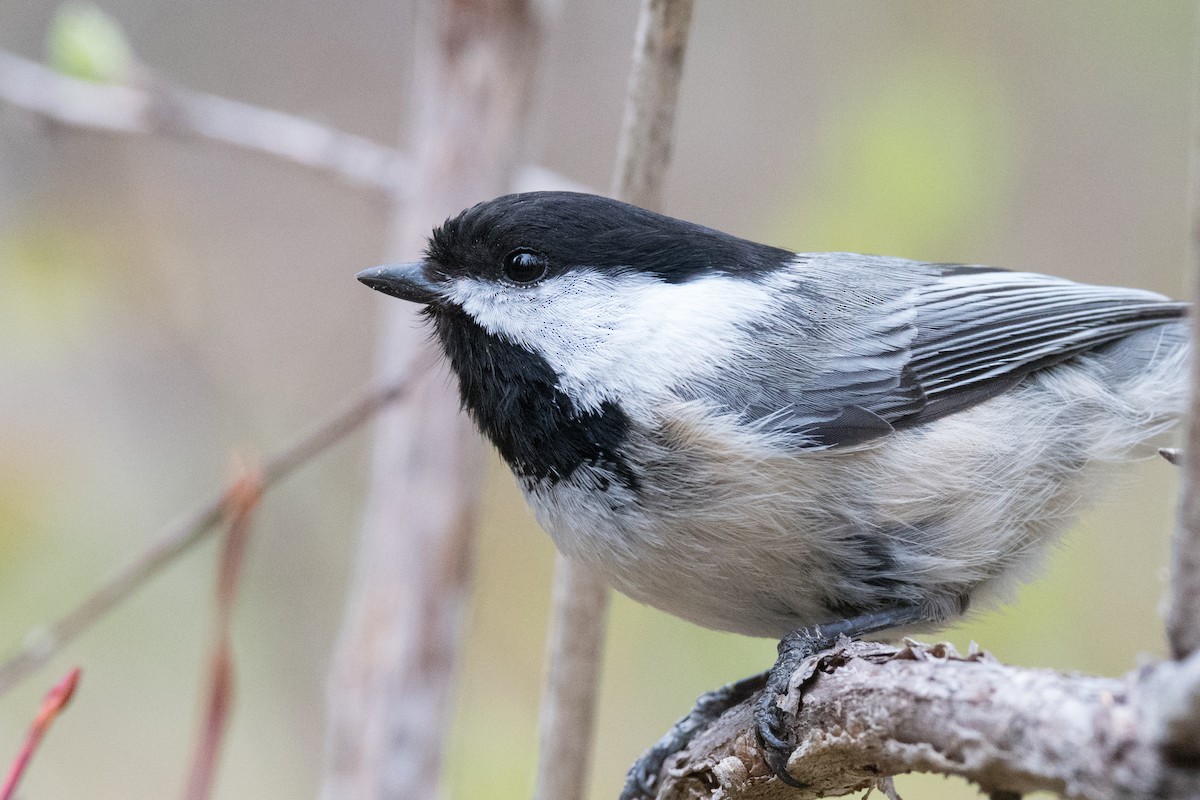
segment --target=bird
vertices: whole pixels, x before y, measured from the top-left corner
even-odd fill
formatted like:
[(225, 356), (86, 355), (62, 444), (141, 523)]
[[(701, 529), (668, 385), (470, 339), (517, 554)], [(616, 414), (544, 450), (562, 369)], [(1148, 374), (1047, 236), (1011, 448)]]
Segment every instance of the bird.
[[(1188, 305), (1141, 289), (1095, 286), (1028, 272), (847, 253), (805, 253), (759, 243), (601, 196), (574, 192), (530, 192), (501, 196), (468, 208), (433, 231), (421, 260), (366, 269), (356, 276), (371, 289), (418, 304), (458, 381), (462, 405), (511, 470), (536, 517), (561, 552), (593, 570), (629, 597), (705, 627), (782, 640), (759, 707), (758, 733), (772, 767), (785, 783), (787, 744), (776, 699), (797, 659), (839, 636), (926, 631), (1009, 598), (1119, 463), (1147, 452), (1181, 415), (1189, 346)], [(653, 781), (648, 763), (637, 780)]]

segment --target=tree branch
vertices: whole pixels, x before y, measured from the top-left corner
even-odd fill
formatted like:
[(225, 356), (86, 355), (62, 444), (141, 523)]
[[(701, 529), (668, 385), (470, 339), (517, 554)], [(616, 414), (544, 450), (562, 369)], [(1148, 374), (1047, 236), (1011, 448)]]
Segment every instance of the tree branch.
[[(101, 84), (65, 75), (37, 62), (0, 49), (0, 101), (32, 113), (53, 124), (106, 133), (169, 137), (216, 143), (264, 155), (334, 177), (350, 185), (402, 198), (412, 187), (413, 166), (409, 157), (398, 149), (295, 115), (185, 88), (156, 78), (145, 81), (145, 86)], [(518, 190), (536, 187), (586, 190), (577, 182), (539, 166), (524, 166), (514, 178)]]
[[(1191, 385), (1185, 437), (1182, 456), (1183, 470), (1177, 528), (1172, 547), (1172, 573), (1167, 621), (1167, 633), (1172, 655), (1176, 658), (1184, 658), (1200, 649), (1200, 325), (1193, 324), (1191, 348)], [(1190, 213), (1192, 224), (1193, 298), (1200, 303), (1200, 59), (1193, 66), (1193, 110), (1190, 182)], [(1196, 4), (1196, 24), (1200, 27), (1200, 4)], [(1200, 41), (1200, 28), (1194, 36)]]
[[(555, 588), (548, 644), (550, 667), (539, 720), (540, 750), (534, 796), (538, 800), (578, 800), (584, 796), (594, 722), (606, 614), (609, 600), (608, 589), (600, 577), (559, 555), (555, 564)], [(636, 34), (633, 59), (612, 186), (616, 198), (651, 208), (659, 206), (663, 180), (670, 158), (672, 132), (693, 0), (643, 0)]]
[(663, 183), (670, 160), (675, 115), (694, 0), (644, 0), (639, 18), (634, 53), (612, 186), (613, 197), (650, 209), (660, 209)]
[(64, 75), (50, 68), (8, 52), (0, 51), (0, 99), (57, 123), (104, 132), (138, 135), (155, 135), (211, 141), (263, 154), (333, 175), (354, 185), (390, 193), (407, 184), (411, 169), (408, 158), (396, 150), (298, 116), (151, 80), (143, 87), (97, 83)]
[[(1180, 698), (1200, 697), (1200, 656), (1181, 665), (1169, 662), (1115, 680), (1004, 666), (982, 652), (960, 657), (948, 644), (929, 646), (908, 643), (902, 647), (845, 641), (811, 659), (794, 675), (789, 725), (797, 745), (790, 759), (789, 773), (808, 788), (795, 790), (774, 779), (760, 755), (753, 733), (753, 711), (757, 695), (730, 710), (667, 765), (658, 800), (691, 800), (720, 797), (724, 800), (797, 800), (847, 794), (873, 785), (881, 778), (920, 770), (964, 777), (994, 795), (1052, 791), (1065, 797), (1089, 800), (1136, 797), (1181, 798), (1200, 795), (1200, 770), (1195, 769), (1198, 740), (1192, 731), (1174, 730)], [(1183, 746), (1172, 758), (1171, 742)]]
[(558, 555), (555, 560), (551, 618), (547, 638), (549, 666), (539, 717), (539, 752), (533, 797), (537, 800), (578, 800), (585, 796), (596, 712), (600, 665), (603, 657), (604, 627), (609, 598), (608, 586), (585, 567)]
[[(475, 520), (482, 483), (483, 443), (461, 411), (456, 382), (441, 370), (422, 379), (407, 402), (381, 417), (375, 444), (372, 476), (350, 592), (328, 682), (326, 756), (321, 796), (331, 800), (433, 798), (440, 795), (441, 768), (471, 582)], [(408, 260), (421, 251), (433, 227), (463, 208), (509, 190), (524, 140), (540, 35), (536, 4), (528, 0), (428, 0), (420, 4), (412, 77), (411, 107), (413, 168), (410, 201), (396, 207), (389, 255)], [(384, 328), (378, 346), (378, 368), (385, 373), (432, 346), (413, 306), (384, 299)]]

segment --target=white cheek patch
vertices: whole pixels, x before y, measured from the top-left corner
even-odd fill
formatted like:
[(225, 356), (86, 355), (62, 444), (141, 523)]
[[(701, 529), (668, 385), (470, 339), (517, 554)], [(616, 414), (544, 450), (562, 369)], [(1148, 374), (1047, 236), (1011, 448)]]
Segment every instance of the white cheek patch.
[(463, 278), (458, 280), (448, 295), (484, 329), (541, 354), (556, 368), (563, 359), (582, 354), (600, 345), (609, 337), (623, 314), (622, 307), (631, 292), (637, 291), (639, 280), (627, 278), (604, 279), (594, 274), (571, 274), (554, 277), (533, 286), (524, 287)]
[(637, 273), (614, 275), (582, 270), (555, 277), (533, 287), (508, 286), (463, 278), (447, 294), (485, 329), (543, 356), (560, 378), (560, 388), (580, 406), (594, 410), (607, 400), (619, 399), (630, 412), (633, 406), (652, 405), (669, 398), (671, 388), (712, 370), (714, 363), (724, 361), (748, 340), (743, 324), (763, 315), (775, 306), (784, 287), (717, 274), (675, 284)]

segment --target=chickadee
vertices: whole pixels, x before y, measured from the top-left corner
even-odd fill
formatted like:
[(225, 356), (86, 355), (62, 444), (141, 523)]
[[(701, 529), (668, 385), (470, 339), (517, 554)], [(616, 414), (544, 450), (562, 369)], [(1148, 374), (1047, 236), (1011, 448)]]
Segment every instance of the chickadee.
[(539, 520), (563, 553), (593, 568), (628, 596), (709, 628), (780, 638), (802, 627), (849, 634), (926, 627), (1005, 596), (1077, 514), (1104, 470), (1173, 424), (1181, 408), (1188, 336), (1187, 305), (1142, 290), (1091, 286), (1036, 274), (843, 253), (799, 253), (764, 245), (598, 196), (563, 191), (507, 195), (469, 208), (434, 231), (423, 261), (365, 270), (357, 278), (381, 292), (421, 304), (459, 381), (463, 405), (508, 463)]

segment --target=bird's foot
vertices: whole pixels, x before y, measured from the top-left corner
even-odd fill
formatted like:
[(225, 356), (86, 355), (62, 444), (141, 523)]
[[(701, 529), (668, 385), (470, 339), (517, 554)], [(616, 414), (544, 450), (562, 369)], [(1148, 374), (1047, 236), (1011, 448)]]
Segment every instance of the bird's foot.
[(792, 689), (792, 677), (806, 660), (831, 647), (843, 636), (855, 638), (885, 630), (934, 621), (940, 617), (924, 604), (905, 604), (822, 625), (797, 630), (782, 639), (778, 647), (778, 660), (767, 674), (766, 685), (757, 702), (755, 713), (755, 728), (764, 760), (774, 773), (783, 783), (796, 788), (805, 788), (787, 770), (789, 758), (795, 747), (788, 729), (788, 718), (798, 710), (799, 700), (787, 702)]
[(727, 710), (747, 699), (764, 686), (770, 673), (764, 672), (724, 686), (700, 696), (689, 713), (675, 723), (672, 727), (659, 741), (643, 754), (629, 771), (619, 800), (652, 800), (657, 794), (661, 771), (667, 759), (687, 746), (694, 737), (706, 729)]

